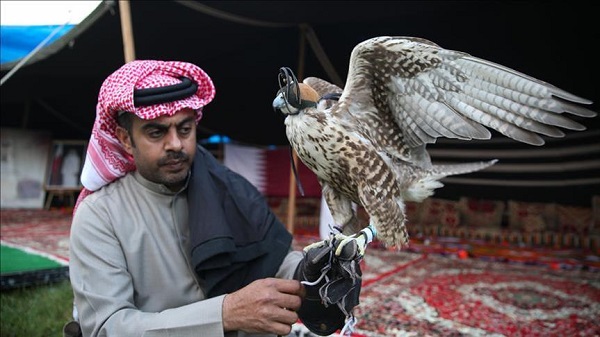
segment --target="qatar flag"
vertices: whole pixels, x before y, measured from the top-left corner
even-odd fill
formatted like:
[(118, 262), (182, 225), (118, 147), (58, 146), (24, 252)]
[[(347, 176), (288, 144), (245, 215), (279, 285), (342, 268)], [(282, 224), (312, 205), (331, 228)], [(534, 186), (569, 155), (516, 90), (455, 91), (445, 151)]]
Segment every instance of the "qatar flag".
[[(287, 198), (289, 194), (289, 187), (291, 164), (291, 155), (289, 147), (276, 147), (264, 148), (226, 143), (224, 147), (224, 164), (232, 170), (242, 175), (261, 191), (266, 197), (278, 197)], [(304, 194), (301, 193), (300, 188), (296, 188), (296, 195), (311, 198), (322, 198), (319, 210), (319, 236), (323, 239), (328, 237), (334, 223), (330, 212), (321, 195), (321, 188), (315, 174), (306, 167), (299, 159), (296, 168), (297, 176), (296, 180), (300, 182)]]
[[(291, 155), (289, 147), (273, 147), (265, 148), (228, 143), (224, 145), (224, 164), (229, 168), (245, 177), (267, 197), (289, 197), (289, 189), (291, 164)], [(321, 189), (315, 174), (308, 169), (299, 159), (296, 166), (297, 177), (296, 179), (300, 184), (296, 190), (297, 196), (312, 198), (320, 198), (321, 194)]]

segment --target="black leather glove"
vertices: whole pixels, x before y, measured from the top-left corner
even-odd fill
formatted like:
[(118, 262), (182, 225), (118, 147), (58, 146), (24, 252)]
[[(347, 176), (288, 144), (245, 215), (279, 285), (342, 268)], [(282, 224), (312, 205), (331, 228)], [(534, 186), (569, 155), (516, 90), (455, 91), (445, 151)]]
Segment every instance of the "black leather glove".
[(363, 257), (358, 251), (356, 241), (350, 241), (342, 246), (336, 255), (336, 251), (340, 246), (341, 236), (332, 235), (328, 240), (324, 240), (307, 246), (304, 250), (304, 258), (299, 265), (296, 271), (296, 279), (302, 281), (306, 289), (306, 295), (298, 314), (304, 325), (313, 333), (324, 336), (329, 335), (344, 327), (347, 321), (354, 320), (352, 309), (359, 303), (362, 275), (359, 264)]

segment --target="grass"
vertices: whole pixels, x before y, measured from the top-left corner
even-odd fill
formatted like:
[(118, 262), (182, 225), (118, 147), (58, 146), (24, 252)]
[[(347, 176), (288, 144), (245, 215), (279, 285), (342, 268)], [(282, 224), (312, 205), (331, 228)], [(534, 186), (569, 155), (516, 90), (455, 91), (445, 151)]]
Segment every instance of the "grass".
[(1, 302), (0, 323), (0, 337), (61, 337), (63, 324), (72, 319), (73, 297), (71, 286), (67, 279), (62, 281), (50, 284), (10, 290), (3, 290), (0, 295)]

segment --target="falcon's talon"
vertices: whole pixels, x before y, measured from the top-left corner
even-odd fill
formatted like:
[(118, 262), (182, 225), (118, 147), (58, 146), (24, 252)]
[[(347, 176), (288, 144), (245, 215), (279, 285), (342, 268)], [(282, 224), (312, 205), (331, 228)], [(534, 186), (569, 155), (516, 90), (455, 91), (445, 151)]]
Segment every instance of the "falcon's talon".
[(361, 258), (365, 255), (367, 244), (368, 246), (369, 241), (366, 241), (363, 236), (362, 235), (356, 239), (358, 248), (359, 257)]
[(348, 236), (342, 234), (338, 234), (335, 236), (336, 238), (343, 237), (341, 241), (337, 246), (335, 252), (335, 256), (339, 257), (343, 250), (343, 249), (349, 242), (354, 241), (356, 242), (358, 250), (358, 257), (361, 258), (365, 255), (368, 244), (372, 242), (373, 239), (376, 235), (376, 228), (371, 224), (354, 235)]
[(321, 241), (315, 242), (304, 247), (303, 249), (304, 253), (313, 248), (316, 248), (321, 247), (321, 246), (326, 244), (327, 240), (323, 240)]
[[(335, 256), (337, 256), (339, 257), (345, 245), (352, 241), (355, 241), (356, 239), (355, 237), (351, 236), (347, 236), (343, 235), (344, 238), (343, 238), (337, 246), (335, 252)], [(341, 234), (337, 234), (340, 235), (341, 237)]]

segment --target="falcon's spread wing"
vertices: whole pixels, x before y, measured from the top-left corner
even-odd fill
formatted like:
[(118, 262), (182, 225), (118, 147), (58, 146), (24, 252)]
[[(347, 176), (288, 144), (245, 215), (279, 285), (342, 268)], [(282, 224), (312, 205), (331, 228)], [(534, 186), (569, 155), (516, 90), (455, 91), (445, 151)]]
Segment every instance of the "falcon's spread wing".
[[(484, 125), (518, 141), (534, 145), (543, 145), (544, 141), (538, 134), (553, 137), (561, 137), (565, 135), (558, 127), (574, 130), (585, 130), (584, 126), (565, 117), (561, 113), (566, 112), (584, 117), (592, 117), (597, 114), (576, 104), (591, 104), (592, 102), (569, 93), (554, 86), (503, 66), (456, 51), (444, 49), (431, 42), (422, 39), (401, 37), (377, 37), (358, 44), (351, 54), (348, 78), (338, 105), (333, 107), (332, 114), (340, 116), (351, 114), (357, 122), (372, 126), (369, 130), (374, 144), (400, 154), (404, 154), (427, 143), (434, 143), (438, 137), (464, 139), (489, 139), (491, 135)], [(304, 81), (311, 86), (321, 81), (312, 78)]]
[[(365, 207), (383, 242), (389, 245), (400, 245), (406, 242), (403, 200), (420, 200), (432, 194), (433, 189), (442, 186), (437, 180), (449, 175), (472, 172), (489, 166), (494, 162), (446, 166), (433, 166), (424, 147), (440, 137), (468, 140), (491, 138), (490, 128), (518, 141), (534, 145), (544, 145), (543, 135), (551, 137), (565, 136), (560, 129), (583, 130), (584, 126), (566, 117), (563, 113), (592, 118), (596, 113), (580, 105), (593, 103), (554, 86), (503, 66), (456, 51), (444, 49), (431, 42), (416, 38), (383, 36), (370, 39), (358, 44), (352, 51), (346, 84), (343, 89), (318, 78), (307, 78), (300, 85), (291, 77), (282, 87), (273, 105), (286, 114), (286, 130), (288, 138), (300, 157), (318, 176), (333, 216), (339, 226), (355, 218), (349, 202), (355, 202)], [(337, 102), (324, 104), (308, 97), (310, 91), (314, 97), (322, 97), (333, 92), (342, 93)]]

